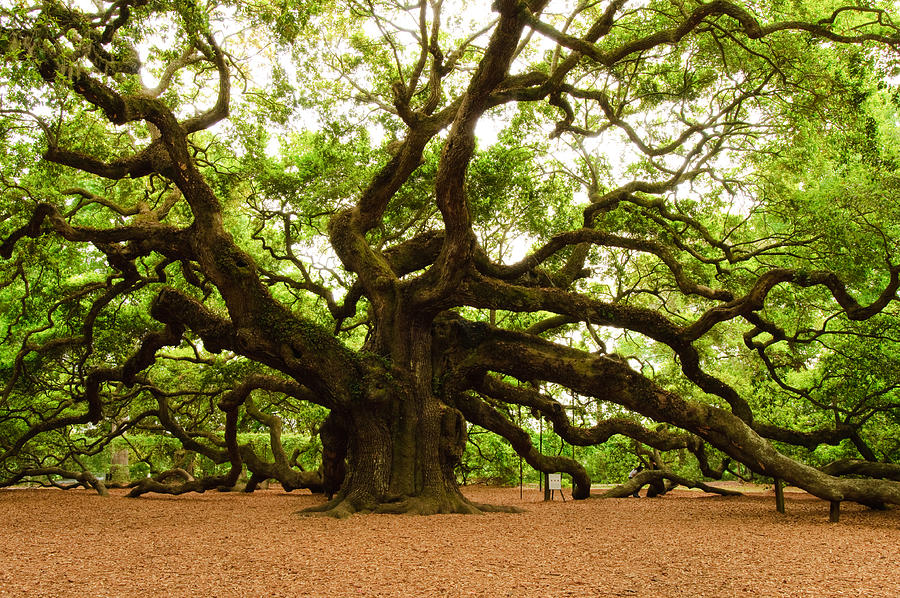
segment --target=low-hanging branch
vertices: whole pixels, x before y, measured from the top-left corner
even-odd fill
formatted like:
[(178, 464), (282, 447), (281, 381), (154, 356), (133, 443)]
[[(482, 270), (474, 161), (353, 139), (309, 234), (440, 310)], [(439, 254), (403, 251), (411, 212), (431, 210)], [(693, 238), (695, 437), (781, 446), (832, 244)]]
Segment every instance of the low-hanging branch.
[(620, 361), (603, 356), (592, 355), (514, 332), (495, 330), (486, 335), (476, 351), (459, 365), (453, 379), (463, 380), (471, 378), (479, 370), (492, 370), (524, 380), (538, 379), (562, 384), (582, 394), (618, 404), (657, 421), (667, 422), (693, 433), (736, 460), (746, 464), (760, 474), (784, 479), (820, 497), (835, 501), (851, 500), (867, 504), (900, 503), (900, 484), (875, 480), (849, 480), (832, 477), (783, 455), (738, 417), (724, 410), (708, 405), (687, 400), (658, 386)]

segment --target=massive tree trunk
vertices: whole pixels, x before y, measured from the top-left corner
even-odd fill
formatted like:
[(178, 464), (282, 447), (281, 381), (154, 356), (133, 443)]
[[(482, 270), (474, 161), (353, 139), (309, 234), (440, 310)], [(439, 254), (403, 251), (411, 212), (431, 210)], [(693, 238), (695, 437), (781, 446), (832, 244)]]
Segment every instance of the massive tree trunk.
[(391, 354), (391, 358), (376, 358), (369, 361), (360, 398), (345, 408), (335, 408), (329, 417), (327, 450), (334, 453), (336, 437), (346, 441), (347, 474), (337, 495), (330, 501), (309, 511), (344, 517), (357, 512), (432, 514), (437, 513), (476, 513), (486, 510), (515, 510), (509, 508), (473, 504), (461, 494), (456, 480), (455, 467), (460, 461), (466, 441), (466, 423), (461, 413), (438, 399), (434, 392), (430, 325), (424, 322), (409, 322), (397, 328), (399, 334), (376, 334), (370, 344)]

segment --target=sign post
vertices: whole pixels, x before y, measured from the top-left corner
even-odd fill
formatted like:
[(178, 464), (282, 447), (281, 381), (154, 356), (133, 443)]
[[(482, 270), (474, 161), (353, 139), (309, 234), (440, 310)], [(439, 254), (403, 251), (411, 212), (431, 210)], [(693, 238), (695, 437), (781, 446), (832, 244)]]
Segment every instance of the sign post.
[(551, 493), (551, 499), (552, 501), (553, 492), (558, 490), (564, 502), (566, 501), (565, 497), (562, 492), (561, 483), (561, 473), (552, 473), (548, 475), (548, 487)]

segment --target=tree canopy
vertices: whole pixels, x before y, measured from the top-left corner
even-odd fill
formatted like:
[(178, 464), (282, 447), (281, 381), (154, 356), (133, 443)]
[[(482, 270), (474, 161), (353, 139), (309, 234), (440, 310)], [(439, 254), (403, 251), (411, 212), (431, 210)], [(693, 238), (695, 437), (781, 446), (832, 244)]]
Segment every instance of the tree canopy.
[[(785, 480), (827, 500), (900, 505), (900, 258), (899, 28), (887, 3), (628, 0), (356, 1), (121, 0), (106, 2), (44, 1), (0, 8), (0, 134), (2, 138), (0, 264), (0, 482), (85, 468), (83, 460), (128, 435), (163, 434), (221, 466), (207, 475), (142, 478), (131, 493), (200, 491), (234, 484), (245, 466), (253, 477), (332, 493), (322, 512), (482, 512), (458, 491), (456, 472), (472, 425), (500, 436), (537, 471), (569, 473), (576, 499), (590, 496), (591, 477), (577, 457), (541, 454), (529, 431), (541, 419), (570, 445), (595, 446), (625, 436), (647, 451), (690, 453), (698, 476), (719, 478), (736, 463), (759, 475)], [(281, 442), (285, 427), (321, 438), (321, 460), (312, 468)], [(269, 434), (268, 447), (240, 440), (241, 431)]]

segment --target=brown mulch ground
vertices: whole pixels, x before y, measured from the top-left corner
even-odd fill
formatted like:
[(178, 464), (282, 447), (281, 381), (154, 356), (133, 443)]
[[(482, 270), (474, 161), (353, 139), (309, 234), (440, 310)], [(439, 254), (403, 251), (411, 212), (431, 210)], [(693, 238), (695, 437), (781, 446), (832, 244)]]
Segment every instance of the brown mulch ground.
[(541, 502), (542, 495), (531, 488), (520, 500), (519, 489), (474, 487), (465, 490), (474, 501), (524, 505), (526, 513), (476, 516), (355, 516), (345, 520), (298, 517), (295, 511), (322, 501), (321, 497), (269, 489), (251, 495), (211, 493), (178, 497), (148, 496), (126, 499), (120, 490), (108, 499), (83, 490), (0, 490), (0, 596), (542, 596), (810, 596), (900, 596), (900, 508), (881, 513), (845, 503), (839, 524), (828, 523), (828, 504), (802, 493), (787, 492), (787, 515), (777, 514), (772, 493), (758, 492), (735, 498), (680, 491), (656, 498)]

